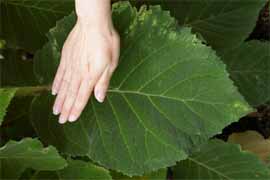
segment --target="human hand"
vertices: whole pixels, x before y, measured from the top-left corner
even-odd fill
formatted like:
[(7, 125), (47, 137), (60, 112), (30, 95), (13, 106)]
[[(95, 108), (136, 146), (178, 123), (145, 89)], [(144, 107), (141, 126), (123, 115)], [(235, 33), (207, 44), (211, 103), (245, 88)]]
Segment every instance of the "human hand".
[(112, 24), (111, 19), (106, 23), (101, 26), (87, 22), (79, 18), (78, 20), (63, 46), (61, 60), (52, 87), (52, 94), (57, 95), (53, 109), (55, 115), (61, 114), (58, 122), (62, 124), (68, 121), (73, 122), (77, 120), (87, 103), (93, 91), (97, 100), (103, 102), (107, 91), (112, 74), (116, 68), (118, 63), (120, 45), (119, 37)]

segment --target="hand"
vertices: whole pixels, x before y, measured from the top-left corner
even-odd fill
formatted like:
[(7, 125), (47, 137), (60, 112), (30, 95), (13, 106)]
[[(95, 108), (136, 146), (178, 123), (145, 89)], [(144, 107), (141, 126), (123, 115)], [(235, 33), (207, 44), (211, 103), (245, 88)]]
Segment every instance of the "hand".
[(97, 100), (103, 102), (107, 91), (112, 74), (116, 68), (118, 63), (120, 45), (119, 37), (112, 24), (112, 22), (106, 23), (109, 25), (97, 26), (79, 19), (69, 35), (63, 47), (61, 59), (52, 87), (52, 94), (57, 95), (53, 109), (55, 115), (61, 114), (58, 122), (62, 124), (68, 121), (73, 122), (77, 120), (87, 103), (93, 91)]

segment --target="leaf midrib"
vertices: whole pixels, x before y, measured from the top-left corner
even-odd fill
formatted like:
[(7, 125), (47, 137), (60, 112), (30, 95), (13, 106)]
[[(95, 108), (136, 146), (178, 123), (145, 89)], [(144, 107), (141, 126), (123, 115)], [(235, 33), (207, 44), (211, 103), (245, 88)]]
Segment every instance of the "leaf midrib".
[(187, 159), (200, 166), (210, 171), (211, 171), (220, 176), (227, 179), (228, 180), (232, 180), (232, 179), (224, 174), (221, 173), (223, 172), (220, 172), (215, 169), (211, 167), (206, 164), (205, 164), (202, 162), (200, 162), (195, 159), (191, 157), (188, 157)]
[(167, 96), (162, 95), (158, 94), (151, 94), (143, 92), (124, 90), (112, 89), (110, 89), (106, 92), (110, 93), (123, 94), (129, 94), (140, 95), (148, 97), (156, 97), (165, 99), (169, 100), (180, 101), (184, 103), (192, 101), (192, 102), (196, 102), (212, 105), (227, 105), (229, 104), (221, 103), (216, 103), (204, 101), (201, 101), (197, 99), (183, 99)]

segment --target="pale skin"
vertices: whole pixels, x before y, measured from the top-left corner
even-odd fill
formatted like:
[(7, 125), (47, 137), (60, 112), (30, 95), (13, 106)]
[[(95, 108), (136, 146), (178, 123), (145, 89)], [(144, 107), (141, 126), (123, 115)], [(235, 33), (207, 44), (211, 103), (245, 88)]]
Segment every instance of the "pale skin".
[(111, 15), (111, 4), (110, 0), (75, 0), (77, 17), (77, 22), (73, 29), (66, 40), (62, 49), (60, 63), (52, 87), (52, 94), (57, 96), (53, 108), (53, 113), (56, 115), (60, 114), (59, 119), (59, 123), (63, 124), (67, 122), (74, 122), (79, 118), (87, 103), (91, 95), (94, 95), (97, 100), (101, 103), (104, 101), (109, 85), (111, 77), (116, 68), (118, 63), (120, 44), (119, 37), (113, 25)]

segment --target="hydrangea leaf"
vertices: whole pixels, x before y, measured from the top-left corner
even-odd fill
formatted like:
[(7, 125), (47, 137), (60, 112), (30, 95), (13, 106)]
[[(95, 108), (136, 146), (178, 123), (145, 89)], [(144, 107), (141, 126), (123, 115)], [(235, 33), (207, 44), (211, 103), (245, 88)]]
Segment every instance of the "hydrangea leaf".
[(18, 179), (23, 172), (28, 168), (31, 168), (37, 170), (48, 170), (46, 171), (63, 169), (66, 165), (66, 161), (59, 155), (57, 151), (54, 147), (50, 146), (46, 148), (43, 147), (39, 140), (30, 138), (26, 138), (18, 142), (14, 141), (9, 141), (7, 144), (0, 148), (0, 179)]
[[(119, 3), (114, 6), (113, 13), (117, 20), (126, 24), (118, 24), (117, 28), (120, 29), (122, 41), (122, 52), (119, 66), (112, 79), (110, 88), (108, 92), (106, 101), (102, 104), (98, 103), (92, 98), (89, 102), (82, 115), (76, 123), (63, 125), (57, 124), (57, 117), (53, 116), (51, 110), (54, 98), (47, 94), (37, 97), (33, 103), (32, 108), (31, 118), (39, 136), (43, 141), (55, 145), (60, 151), (73, 155), (86, 155), (96, 162), (107, 168), (116, 170), (128, 175), (141, 175), (148, 172), (172, 165), (177, 161), (187, 158), (191, 149), (220, 131), (227, 125), (237, 120), (251, 110), (243, 98), (238, 92), (229, 78), (224, 65), (211, 48), (204, 45), (191, 32), (189, 28), (179, 28), (176, 22), (167, 11), (162, 11), (159, 6), (154, 6), (147, 9), (143, 7), (138, 11), (130, 7), (129, 3)], [(63, 43), (66, 38), (58, 39), (51, 34), (49, 34), (50, 41), (36, 56), (36, 73), (43, 83), (51, 83), (54, 75), (53, 69), (56, 69), (60, 54), (59, 45)], [(71, 15), (58, 24), (56, 28), (50, 31), (54, 33), (58, 31), (67, 35), (71, 29), (65, 27), (69, 20), (74, 22), (75, 18)], [(131, 11), (132, 16), (126, 17), (127, 11)], [(128, 23), (122, 19), (130, 19)], [(48, 65), (52, 68), (46, 71)]]
[(256, 106), (265, 103), (270, 100), (270, 42), (250, 41), (245, 43), (244, 43), (230, 51), (223, 54), (222, 59), (226, 64), (231, 77), (234, 81), (238, 88), (241, 93), (251, 105)]
[(198, 150), (191, 155), (188, 159), (180, 162), (174, 169), (174, 178), (177, 179), (224, 179), (228, 180), (245, 179), (270, 179), (270, 172), (265, 164), (258, 158), (254, 154), (241, 150), (239, 145), (232, 144), (223, 142), (218, 140), (213, 140), (208, 143), (204, 145)]

